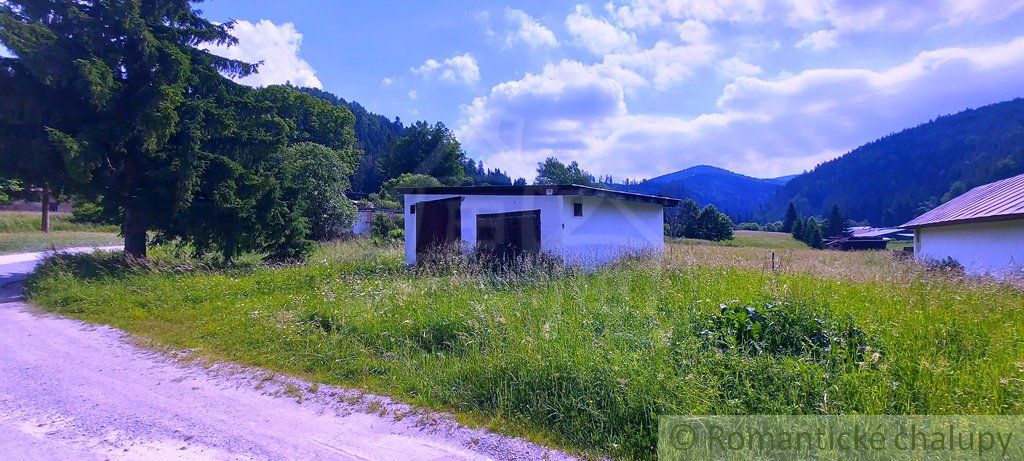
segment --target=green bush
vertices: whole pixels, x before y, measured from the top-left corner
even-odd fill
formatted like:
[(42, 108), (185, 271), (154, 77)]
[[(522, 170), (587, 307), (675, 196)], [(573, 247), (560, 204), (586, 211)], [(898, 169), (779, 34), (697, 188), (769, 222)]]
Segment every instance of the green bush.
[(404, 214), (397, 214), (382, 212), (378, 212), (373, 215), (370, 228), (370, 233), (371, 237), (380, 242), (394, 242), (404, 240)]

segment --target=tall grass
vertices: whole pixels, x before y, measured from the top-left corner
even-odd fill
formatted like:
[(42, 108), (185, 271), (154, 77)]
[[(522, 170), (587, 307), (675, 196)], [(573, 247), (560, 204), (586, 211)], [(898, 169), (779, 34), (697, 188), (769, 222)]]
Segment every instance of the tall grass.
[[(629, 260), (597, 271), (537, 271), (526, 277), (505, 277), (472, 265), (450, 265), (442, 270), (405, 269), (399, 248), (382, 248), (356, 241), (325, 246), (305, 265), (241, 270), (183, 270), (174, 265), (125, 270), (116, 255), (62, 257), (48, 261), (29, 284), (33, 300), (53, 311), (122, 328), (174, 347), (195, 349), (208, 356), (262, 366), (325, 382), (365, 388), (430, 407), (453, 411), (470, 421), (588, 454), (644, 459), (653, 457), (658, 414), (810, 414), (827, 413), (928, 414), (958, 413), (1007, 414), (1024, 412), (1024, 293), (1016, 287), (927, 271), (883, 253), (843, 253), (798, 249), (741, 248), (670, 244), (664, 259)], [(753, 338), (752, 320), (741, 313), (754, 311), (789, 320), (774, 333), (790, 339)], [(816, 337), (842, 331), (842, 345), (856, 338), (856, 354), (823, 360)], [(775, 271), (768, 257), (776, 252)]]

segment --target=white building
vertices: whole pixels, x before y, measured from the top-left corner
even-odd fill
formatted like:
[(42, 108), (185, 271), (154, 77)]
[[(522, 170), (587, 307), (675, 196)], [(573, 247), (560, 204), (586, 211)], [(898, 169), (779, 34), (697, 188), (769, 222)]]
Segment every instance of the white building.
[(357, 214), (353, 222), (351, 233), (355, 235), (367, 235), (370, 233), (373, 220), (375, 215), (379, 213), (395, 214), (396, 215), (401, 214), (401, 210), (394, 209), (378, 208), (370, 206), (358, 206)]
[(677, 205), (676, 199), (621, 192), (576, 185), (551, 185), (547, 186), (499, 186), (410, 188), (398, 189), (404, 196), (406, 262), (415, 265), (418, 255), (439, 245), (457, 244), (465, 251), (484, 249), (503, 255), (542, 252), (560, 257), (569, 264), (592, 267), (613, 261), (624, 254), (643, 252), (661, 252), (664, 246), (663, 207)]
[(1024, 269), (1024, 175), (1021, 175), (977, 187), (901, 226), (915, 231), (915, 256), (921, 260), (943, 260), (951, 258), (961, 264), (969, 274), (987, 274), (999, 276)]

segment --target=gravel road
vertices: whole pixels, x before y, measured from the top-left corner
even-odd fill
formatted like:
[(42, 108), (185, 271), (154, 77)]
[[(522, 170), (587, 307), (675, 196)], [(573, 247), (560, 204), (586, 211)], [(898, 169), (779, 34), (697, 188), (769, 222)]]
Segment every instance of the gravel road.
[(237, 365), (200, 363), (185, 351), (153, 351), (118, 330), (46, 314), (22, 300), (19, 280), (34, 267), (38, 256), (0, 255), (0, 397), (0, 460), (175, 459), (384, 459), (407, 460), (463, 459), (570, 459), (567, 455), (528, 442), (461, 426), (443, 415), (419, 411), (386, 398), (328, 386), (314, 386), (303, 381)]

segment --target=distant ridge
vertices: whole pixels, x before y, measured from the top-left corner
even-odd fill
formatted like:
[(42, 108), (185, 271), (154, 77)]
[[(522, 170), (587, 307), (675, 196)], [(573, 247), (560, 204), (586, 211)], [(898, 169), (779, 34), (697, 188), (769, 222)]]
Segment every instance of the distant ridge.
[(794, 201), (803, 214), (821, 214), (833, 204), (838, 204), (848, 217), (878, 225), (899, 225), (976, 186), (1024, 173), (1024, 99), (1019, 98), (941, 117), (865, 144), (838, 158), (824, 163), (786, 183), (775, 195), (767, 218), (779, 219), (790, 201)]
[(648, 179), (637, 184), (613, 185), (617, 189), (634, 192), (680, 198), (692, 198), (701, 205), (712, 204), (738, 222), (753, 220), (765, 214), (776, 191), (795, 175), (766, 179), (750, 177), (721, 168), (708, 165), (698, 165), (686, 169)]

